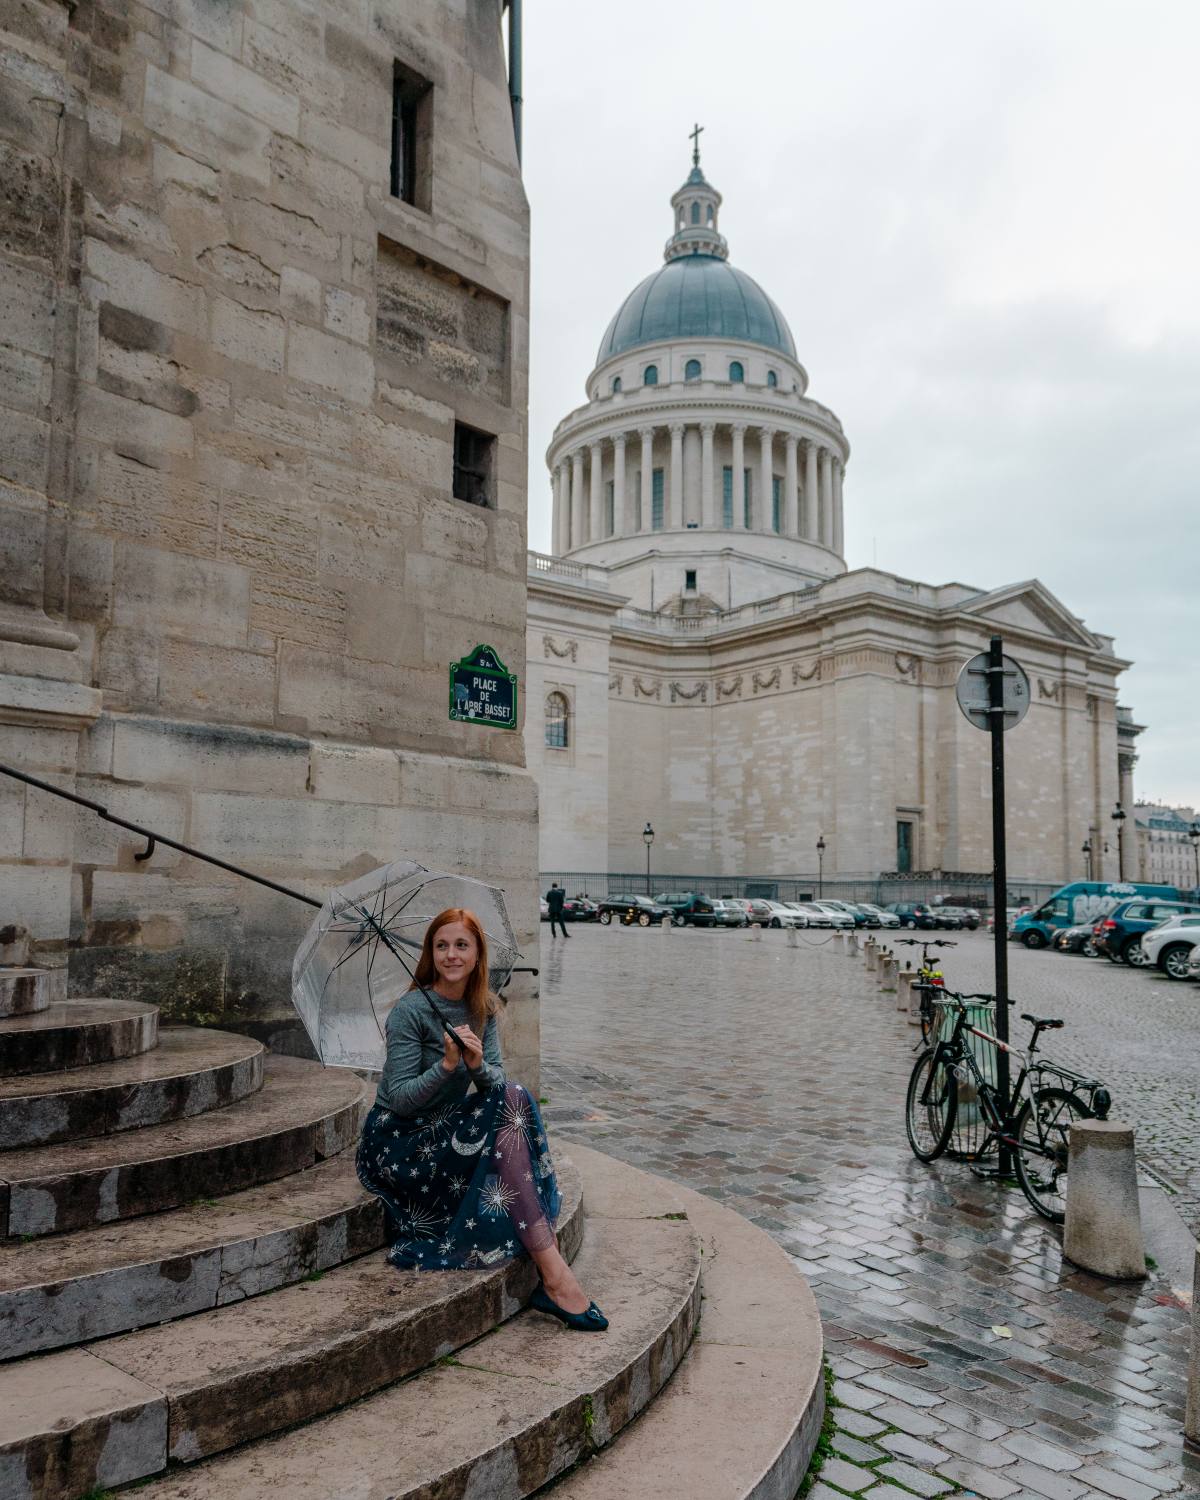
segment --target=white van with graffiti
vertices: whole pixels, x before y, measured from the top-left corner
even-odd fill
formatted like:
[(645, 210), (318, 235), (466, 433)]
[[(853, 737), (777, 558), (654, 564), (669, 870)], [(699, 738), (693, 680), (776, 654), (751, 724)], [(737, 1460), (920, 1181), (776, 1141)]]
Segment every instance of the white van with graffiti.
[(1121, 902), (1138, 897), (1175, 901), (1182, 899), (1179, 891), (1173, 886), (1124, 882), (1077, 881), (1063, 886), (1040, 907), (1017, 918), (1010, 933), (1010, 939), (1023, 942), (1030, 950), (1046, 947), (1059, 930), (1101, 920)]

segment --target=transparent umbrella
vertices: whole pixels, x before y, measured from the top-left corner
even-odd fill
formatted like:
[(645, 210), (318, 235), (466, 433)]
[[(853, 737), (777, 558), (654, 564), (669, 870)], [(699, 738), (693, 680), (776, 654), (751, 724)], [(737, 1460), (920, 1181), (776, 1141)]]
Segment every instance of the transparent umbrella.
[[(431, 919), (449, 907), (467, 908), (475, 914), (487, 938), (490, 988), (499, 993), (520, 957), (501, 891), (478, 880), (431, 871), (416, 862), (399, 860), (330, 892), (298, 950), (293, 965), (292, 1000), (321, 1061), (327, 1065), (380, 1071), (385, 1055), (384, 1023), (393, 1004), (412, 984), (424, 934)], [(446, 1021), (434, 998), (427, 999), (444, 1026)]]

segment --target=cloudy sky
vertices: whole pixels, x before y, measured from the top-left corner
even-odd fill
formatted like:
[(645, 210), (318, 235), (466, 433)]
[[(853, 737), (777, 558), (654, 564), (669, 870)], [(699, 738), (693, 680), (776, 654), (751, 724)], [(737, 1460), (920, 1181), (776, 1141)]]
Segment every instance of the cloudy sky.
[(1200, 611), (1200, 196), (1198, 192), (1200, 5), (1160, 0), (1014, 0), (988, 5), (949, 0), (742, 1), (532, 0), (526, 5), (525, 164), (534, 228), (529, 544), (549, 550), (550, 496), (543, 456), (555, 423), (578, 403), (606, 323), (628, 291), (657, 265), (672, 224), (668, 199), (690, 169), (688, 131), (701, 122), (704, 171), (725, 197), (721, 220), (734, 263), (758, 279), (789, 318), (813, 397), (839, 412), (853, 449), (846, 480), (846, 560), (937, 583), (953, 579), (988, 588), (1035, 576), (1136, 665), (1122, 680), (1122, 699), (1148, 727), (1139, 744), (1138, 795), (1200, 805), (1200, 676), (1195, 669)]

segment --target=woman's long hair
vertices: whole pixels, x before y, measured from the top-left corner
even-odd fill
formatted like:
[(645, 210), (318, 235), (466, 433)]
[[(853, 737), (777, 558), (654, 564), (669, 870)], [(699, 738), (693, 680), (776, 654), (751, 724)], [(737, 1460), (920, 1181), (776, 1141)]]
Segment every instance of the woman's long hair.
[(438, 931), (450, 923), (461, 923), (470, 931), (477, 945), (478, 956), (475, 968), (468, 977), (463, 998), (469, 1009), (471, 1029), (481, 1038), (488, 1019), (497, 1013), (500, 1002), (489, 986), (487, 939), (473, 911), (462, 908), (447, 908), (433, 918), (426, 930), (414, 977), (417, 984), (431, 989), (439, 978), (433, 957), (433, 943)]

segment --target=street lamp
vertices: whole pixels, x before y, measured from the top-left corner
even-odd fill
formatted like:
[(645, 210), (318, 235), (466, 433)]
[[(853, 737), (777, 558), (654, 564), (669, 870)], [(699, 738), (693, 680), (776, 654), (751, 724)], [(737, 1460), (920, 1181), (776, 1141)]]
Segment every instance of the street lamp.
[(817, 841), (816, 848), (818, 855), (819, 868), (818, 887), (818, 900), (823, 895), (823, 860), (826, 844), (822, 834), (820, 834)]
[(1200, 820), (1192, 824), (1187, 835), (1192, 846), (1195, 860), (1195, 890), (1200, 892)]
[(1093, 878), (1093, 866), (1092, 862), (1093, 850), (1090, 838), (1086, 839), (1081, 847), (1081, 852), (1084, 854), (1086, 863), (1086, 879), (1090, 882)]
[(1118, 801), (1110, 818), (1117, 824), (1118, 853), (1118, 861), (1119, 879), (1124, 880), (1126, 876), (1124, 849), (1124, 838), (1126, 813)]
[(651, 846), (654, 840), (655, 834), (651, 825), (648, 820), (641, 834), (646, 848), (646, 893), (649, 897), (651, 893), (651, 881), (650, 860)]

